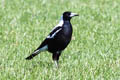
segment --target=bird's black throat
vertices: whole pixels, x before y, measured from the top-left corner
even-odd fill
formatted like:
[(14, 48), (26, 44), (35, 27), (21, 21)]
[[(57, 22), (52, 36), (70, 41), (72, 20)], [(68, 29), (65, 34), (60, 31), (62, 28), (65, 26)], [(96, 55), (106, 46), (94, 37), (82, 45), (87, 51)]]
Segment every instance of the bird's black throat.
[(73, 30), (72, 27), (71, 22), (69, 20), (65, 20), (63, 26), (63, 31), (64, 35), (68, 38), (71, 38)]

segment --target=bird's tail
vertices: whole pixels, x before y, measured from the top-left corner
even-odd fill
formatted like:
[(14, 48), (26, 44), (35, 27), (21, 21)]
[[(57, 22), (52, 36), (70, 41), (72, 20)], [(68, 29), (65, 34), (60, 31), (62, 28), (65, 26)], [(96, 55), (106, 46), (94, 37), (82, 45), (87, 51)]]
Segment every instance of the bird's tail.
[(34, 51), (31, 55), (24, 59), (29, 60), (30, 60), (34, 57), (39, 54), (39, 50), (35, 50), (37, 51)]
[[(30, 60), (41, 52), (44, 51), (45, 51), (49, 48), (48, 47), (47, 45), (44, 46), (42, 45), (36, 49), (31, 55), (24, 59), (29, 60)], [(44, 47), (41, 47), (42, 46)]]

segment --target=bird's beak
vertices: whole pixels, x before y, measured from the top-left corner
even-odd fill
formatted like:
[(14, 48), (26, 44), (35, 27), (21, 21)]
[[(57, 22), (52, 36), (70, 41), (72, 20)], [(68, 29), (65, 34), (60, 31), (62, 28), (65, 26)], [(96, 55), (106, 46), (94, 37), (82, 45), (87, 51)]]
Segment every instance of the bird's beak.
[(71, 12), (70, 17), (79, 16), (77, 13), (72, 13)]

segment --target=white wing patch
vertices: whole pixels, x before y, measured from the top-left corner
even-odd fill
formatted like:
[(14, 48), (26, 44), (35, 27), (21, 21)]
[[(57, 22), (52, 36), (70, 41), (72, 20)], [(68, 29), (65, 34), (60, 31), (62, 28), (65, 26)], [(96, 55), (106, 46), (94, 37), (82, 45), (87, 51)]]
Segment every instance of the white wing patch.
[[(59, 22), (60, 23), (56, 25), (54, 29), (53, 27), (53, 30), (50, 32), (54, 31), (57, 27), (62, 27), (64, 23), (63, 18), (63, 16), (61, 16), (61, 18)], [(61, 29), (61, 28), (57, 30), (51, 35), (48, 35), (47, 38), (54, 38), (54, 37)]]
[(54, 38), (54, 37), (61, 29), (62, 28), (59, 29), (51, 35), (48, 35), (47, 38)]

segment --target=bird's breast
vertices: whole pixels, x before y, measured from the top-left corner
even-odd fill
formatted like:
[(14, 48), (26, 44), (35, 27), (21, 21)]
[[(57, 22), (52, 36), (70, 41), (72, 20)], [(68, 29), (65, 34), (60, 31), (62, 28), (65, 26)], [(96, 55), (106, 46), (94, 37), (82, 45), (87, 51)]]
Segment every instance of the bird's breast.
[(71, 38), (72, 34), (72, 27), (69, 23), (69, 25), (65, 25), (63, 29), (63, 35), (67, 38)]
[(55, 35), (53, 39), (50, 40), (48, 47), (49, 52), (52, 52), (53, 53), (58, 50), (59, 51), (64, 50), (70, 42), (71, 41), (72, 33), (72, 27), (70, 23), (68, 23), (70, 22), (66, 23), (62, 26), (62, 30), (61, 30)]

